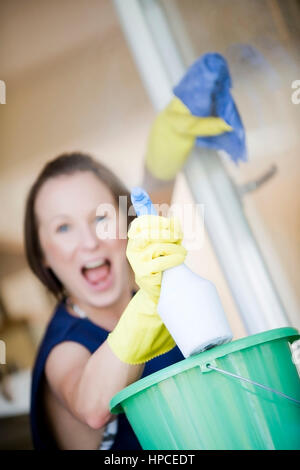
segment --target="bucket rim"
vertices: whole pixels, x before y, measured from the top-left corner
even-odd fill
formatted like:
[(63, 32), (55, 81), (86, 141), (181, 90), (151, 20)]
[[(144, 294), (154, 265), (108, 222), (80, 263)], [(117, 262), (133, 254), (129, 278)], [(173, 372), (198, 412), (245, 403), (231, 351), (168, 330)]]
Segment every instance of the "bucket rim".
[(290, 327), (282, 327), (247, 336), (210, 349), (182, 360), (140, 379), (126, 387), (111, 398), (110, 405), (110, 413), (117, 414), (123, 412), (122, 402), (127, 399), (151, 386), (180, 373), (198, 366), (203, 365), (210, 361), (227, 355), (242, 350), (265, 343), (284, 338), (289, 338), (293, 341), (300, 337), (300, 333), (296, 328)]

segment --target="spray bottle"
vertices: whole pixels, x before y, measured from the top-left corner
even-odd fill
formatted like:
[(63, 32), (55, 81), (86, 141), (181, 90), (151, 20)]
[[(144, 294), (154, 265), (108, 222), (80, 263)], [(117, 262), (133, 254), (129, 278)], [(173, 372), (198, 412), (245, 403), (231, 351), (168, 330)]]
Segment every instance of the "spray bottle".
[[(230, 341), (233, 336), (225, 315), (217, 290), (213, 283), (192, 272), (184, 263), (173, 268), (165, 270), (162, 277), (160, 297), (157, 310), (163, 321), (185, 358), (210, 348)], [(131, 199), (136, 212), (137, 216), (150, 214), (158, 215), (147, 193), (141, 188), (135, 187), (131, 193)]]

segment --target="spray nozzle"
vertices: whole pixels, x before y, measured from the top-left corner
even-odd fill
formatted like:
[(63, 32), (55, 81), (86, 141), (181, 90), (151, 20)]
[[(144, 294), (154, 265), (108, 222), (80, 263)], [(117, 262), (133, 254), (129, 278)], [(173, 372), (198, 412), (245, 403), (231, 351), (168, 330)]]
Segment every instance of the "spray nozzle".
[(143, 189), (139, 187), (134, 187), (131, 192), (131, 200), (137, 215), (137, 216), (146, 215), (157, 215), (157, 212), (147, 192)]

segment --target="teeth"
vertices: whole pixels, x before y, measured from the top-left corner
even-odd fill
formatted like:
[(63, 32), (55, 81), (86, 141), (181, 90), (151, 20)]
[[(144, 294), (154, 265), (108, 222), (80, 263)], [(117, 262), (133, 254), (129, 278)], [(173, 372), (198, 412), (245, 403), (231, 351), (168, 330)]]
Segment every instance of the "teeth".
[(101, 260), (90, 262), (84, 265), (84, 269), (90, 269), (102, 266), (103, 265), (107, 262), (103, 259), (104, 260)]

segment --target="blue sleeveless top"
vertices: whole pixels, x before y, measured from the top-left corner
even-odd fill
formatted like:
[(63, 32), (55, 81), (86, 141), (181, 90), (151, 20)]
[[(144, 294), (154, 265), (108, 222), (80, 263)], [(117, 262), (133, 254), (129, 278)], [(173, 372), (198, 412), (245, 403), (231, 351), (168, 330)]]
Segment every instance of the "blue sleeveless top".
[[(71, 341), (76, 342), (84, 346), (93, 354), (107, 338), (109, 332), (95, 324), (87, 318), (78, 318), (70, 314), (66, 309), (64, 302), (60, 302), (57, 306), (53, 316), (49, 323), (39, 349), (32, 375), (31, 396), (31, 407), (30, 416), (33, 444), (36, 449), (59, 449), (47, 424), (47, 418), (46, 413), (43, 407), (43, 387), (45, 376), (45, 366), (47, 358), (54, 347), (60, 343), (66, 341)], [(123, 413), (118, 416), (118, 429), (113, 445), (109, 450), (131, 450), (142, 449), (125, 415)], [(177, 346), (170, 351), (147, 362), (144, 369), (142, 377), (146, 376), (184, 359), (184, 357)]]

